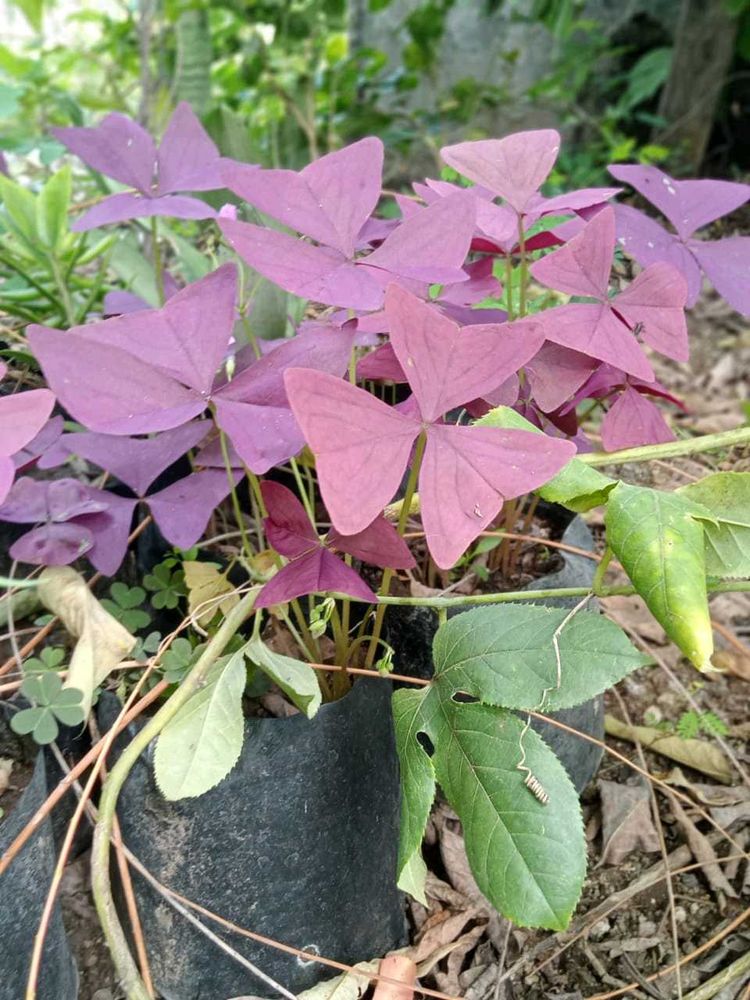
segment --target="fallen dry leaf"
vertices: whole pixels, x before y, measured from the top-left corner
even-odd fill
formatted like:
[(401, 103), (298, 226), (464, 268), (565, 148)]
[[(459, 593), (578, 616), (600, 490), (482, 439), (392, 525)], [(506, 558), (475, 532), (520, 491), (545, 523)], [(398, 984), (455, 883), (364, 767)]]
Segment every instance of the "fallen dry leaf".
[(734, 651), (726, 650), (720, 650), (713, 655), (712, 660), (713, 665), (720, 670), (734, 675), (746, 681), (750, 682), (750, 656), (746, 656)]
[(710, 886), (717, 894), (722, 893), (729, 898), (737, 898), (737, 893), (727, 879), (718, 862), (717, 855), (705, 835), (700, 832), (672, 793), (668, 793), (671, 807), (677, 821), (684, 834), (696, 861), (702, 864), (701, 871), (705, 876)]
[(480, 924), (467, 932), (455, 943), (455, 947), (448, 956), (446, 973), (436, 970), (434, 975), (439, 990), (457, 997), (461, 991), (459, 979), (461, 971), (467, 956), (477, 945), (485, 930), (485, 924)]
[(697, 801), (704, 805), (711, 807), (723, 807), (736, 805), (742, 802), (750, 800), (750, 790), (744, 786), (720, 786), (699, 782), (694, 782), (688, 779), (679, 767), (674, 767), (664, 779), (667, 784), (688, 789)]
[(726, 784), (730, 784), (732, 780), (732, 771), (730, 763), (718, 746), (706, 741), (697, 739), (685, 739), (667, 734), (656, 728), (644, 726), (630, 726), (611, 716), (605, 715), (605, 731), (611, 736), (632, 742), (640, 742), (644, 747), (712, 777)]
[(136, 643), (135, 637), (103, 607), (90, 591), (83, 577), (69, 566), (46, 568), (39, 577), (38, 595), (45, 607), (60, 619), (70, 634), (78, 640), (72, 654), (64, 687), (77, 689), (83, 693), (82, 705), (85, 713), (89, 711), (94, 690), (128, 654)]
[(389, 980), (396, 980), (398, 984), (381, 979), (376, 982), (373, 1000), (411, 1000), (414, 994), (414, 986), (417, 974), (417, 967), (412, 959), (403, 954), (391, 954), (382, 959), (379, 965), (379, 975)]
[(198, 624), (203, 627), (207, 626), (219, 610), (225, 615), (239, 602), (239, 596), (217, 563), (197, 561), (184, 561), (183, 567), (188, 594), (188, 604), (189, 612), (194, 615)]
[(13, 760), (9, 758), (0, 758), (0, 796), (7, 790), (9, 784), (10, 778), (14, 764)]
[(735, 829), (747, 822), (750, 822), (750, 793), (747, 789), (743, 789), (747, 794), (743, 800), (732, 805), (711, 808), (710, 811), (712, 817), (721, 828), (725, 830)]
[(602, 812), (602, 834), (603, 838), (601, 863), (617, 865), (634, 850), (653, 852), (660, 850), (659, 839), (652, 820), (650, 792), (645, 782), (627, 785), (605, 780), (598, 780)]

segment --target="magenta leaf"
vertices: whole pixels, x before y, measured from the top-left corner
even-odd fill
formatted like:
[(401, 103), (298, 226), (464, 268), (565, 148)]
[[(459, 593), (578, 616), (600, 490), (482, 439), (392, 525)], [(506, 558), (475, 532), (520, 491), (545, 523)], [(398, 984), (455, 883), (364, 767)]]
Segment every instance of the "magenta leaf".
[(224, 184), (262, 212), (320, 243), (339, 250), (345, 257), (351, 257), (358, 244), (358, 237), (377, 204), (380, 194), (383, 159), (383, 144), (378, 138), (370, 137), (319, 158), (298, 173), (285, 170), (259, 170), (224, 160), (223, 169)]
[(311, 547), (320, 545), (320, 538), (312, 525), (302, 504), (292, 491), (280, 484), (270, 481), (262, 481), (261, 492), (269, 515), (264, 521), (264, 528), (269, 542), (281, 554), (290, 558), (295, 558), (309, 551)]
[(0, 519), (13, 523), (30, 523), (46, 521), (64, 522), (83, 514), (96, 513), (107, 509), (108, 495), (69, 478), (38, 481), (25, 476), (17, 480), (5, 502), (0, 507)]
[(280, 569), (262, 589), (255, 601), (255, 607), (266, 607), (286, 602), (300, 596), (314, 593), (339, 592), (373, 603), (377, 600), (376, 595), (356, 572), (321, 545), (302, 555)]
[(121, 564), (126, 554), (133, 517), (138, 501), (133, 498), (127, 498), (107, 493), (107, 508), (103, 512), (80, 516), (76, 521), (91, 533), (93, 544), (86, 557), (98, 571), (108, 576), (114, 575)]
[(631, 327), (639, 326), (643, 340), (660, 353), (677, 361), (687, 361), (689, 356), (688, 337), (684, 311), (687, 294), (687, 286), (680, 272), (668, 263), (657, 263), (643, 270), (631, 284), (615, 298), (615, 309)]
[(417, 399), (424, 421), (432, 422), (453, 408), (494, 389), (533, 357), (544, 341), (544, 333), (540, 324), (531, 320), (499, 325), (474, 325), (463, 329), (442, 315), (433, 307), (396, 285), (390, 285), (386, 295), (386, 308), (391, 334), (391, 345)]
[(108, 114), (95, 128), (76, 127), (51, 129), (52, 134), (73, 153), (95, 170), (143, 193), (149, 193), (152, 188), (157, 153), (153, 140), (145, 129), (127, 116), (117, 113)]
[(338, 551), (349, 554), (363, 561), (383, 568), (404, 569), (415, 567), (415, 561), (406, 543), (398, 534), (394, 526), (383, 517), (379, 516), (362, 531), (354, 535), (341, 535), (334, 527), (328, 534), (327, 541), (330, 546)]
[[(225, 470), (205, 470), (190, 475), (146, 498), (152, 514), (166, 540), (181, 549), (188, 549), (200, 539), (214, 510), (230, 492), (230, 482)], [(242, 477), (242, 473), (232, 473), (235, 486)]]
[(217, 190), (223, 186), (218, 149), (208, 135), (188, 103), (183, 101), (178, 104), (162, 137), (157, 156), (158, 193), (162, 195), (183, 191)]
[(445, 569), (452, 567), (468, 546), (498, 514), (504, 500), (526, 493), (552, 478), (575, 454), (575, 445), (525, 431), (505, 431), (494, 428), (434, 425), (430, 427), (419, 480), (422, 520), (430, 552), (438, 566)]
[(420, 431), (420, 423), (401, 414), (363, 390), (330, 375), (302, 369), (289, 369), (284, 376), (289, 402), (306, 440), (314, 454), (323, 498), (334, 525), (341, 534), (354, 535), (368, 526), (395, 495), (409, 461), (412, 446)]
[(654, 166), (616, 164), (609, 167), (609, 172), (617, 179), (632, 186), (658, 209), (672, 224), (681, 238), (685, 241), (697, 230), (743, 205), (750, 197), (750, 185), (732, 182), (702, 179), (681, 181), (676, 180)]
[(587, 355), (547, 341), (526, 365), (526, 371), (531, 391), (535, 401), (543, 411), (548, 413), (554, 411), (569, 399), (581, 385), (585, 383), (597, 365), (596, 361)]
[(109, 472), (131, 488), (139, 497), (143, 497), (151, 484), (162, 472), (188, 451), (196, 446), (206, 435), (211, 425), (206, 422), (195, 421), (146, 439), (140, 439), (85, 432), (62, 435), (61, 444), (69, 454), (76, 454)]
[(94, 545), (92, 533), (80, 523), (48, 523), (26, 533), (11, 546), (9, 554), (15, 560), (36, 565), (52, 566), (67, 565), (88, 552)]
[(152, 138), (140, 125), (121, 114), (110, 114), (95, 128), (52, 128), (52, 133), (72, 152), (94, 169), (136, 190), (136, 194), (125, 192), (107, 197), (73, 224), (73, 230), (86, 230), (100, 225), (153, 215), (167, 215), (189, 219), (213, 218), (216, 214), (211, 207), (197, 199), (183, 196), (172, 197), (179, 191), (216, 189), (222, 186), (218, 151), (188, 104), (182, 101), (175, 110), (164, 134), (158, 153)]
[(383, 302), (383, 289), (373, 276), (359, 268), (339, 251), (310, 245), (285, 234), (251, 224), (222, 219), (218, 222), (226, 239), (244, 261), (265, 277), (298, 296), (318, 302), (360, 310), (377, 309)]
[(670, 441), (675, 438), (658, 408), (633, 387), (627, 387), (609, 409), (602, 422), (601, 429), (602, 443), (606, 451), (614, 451), (619, 449)]
[(163, 216), (187, 219), (200, 220), (217, 217), (215, 210), (199, 199), (184, 195), (174, 195), (153, 197), (126, 192), (112, 195), (105, 198), (74, 221), (71, 226), (72, 231), (85, 231), (105, 225), (128, 221), (137, 218)]
[[(173, 428), (199, 415), (205, 407), (205, 400), (169, 376), (124, 350), (82, 335), (82, 327), (63, 332), (31, 324), (27, 331), (28, 340), (49, 384), (54, 390), (60, 403), (74, 418), (93, 430), (113, 434), (145, 433)], [(118, 323), (131, 321), (131, 317), (120, 317), (106, 322)]]
[(6, 456), (0, 456), (0, 504), (5, 500), (13, 484), (16, 470), (16, 466), (11, 458)]
[(700, 293), (702, 280), (700, 267), (693, 253), (675, 234), (667, 232), (658, 222), (639, 211), (627, 205), (616, 205), (615, 209), (617, 236), (617, 242), (628, 255), (635, 258), (644, 268), (658, 262), (666, 262), (672, 264), (684, 277), (688, 286), (687, 306), (693, 306)]
[(745, 316), (750, 316), (750, 283), (747, 278), (750, 271), (750, 237), (728, 237), (718, 241), (691, 241), (691, 249), (706, 275), (719, 293), (732, 307)]
[(531, 268), (532, 275), (543, 284), (571, 294), (593, 297), (600, 301), (594, 304), (576, 303), (548, 310), (540, 318), (544, 325), (547, 338), (553, 342), (610, 363), (641, 379), (652, 380), (653, 371), (635, 335), (637, 330), (653, 347), (680, 361), (686, 358), (687, 340), (683, 308), (687, 295), (687, 288), (680, 274), (668, 264), (655, 264), (643, 271), (629, 288), (613, 299), (608, 298), (608, 277), (615, 244), (615, 224), (614, 209), (607, 207), (592, 218), (580, 233), (560, 249), (534, 263)]
[(447, 164), (474, 182), (483, 186), (507, 201), (517, 213), (523, 214), (531, 197), (536, 193), (549, 174), (556, 160), (560, 145), (560, 136), (555, 130), (546, 129), (516, 133), (499, 140), (484, 140), (462, 143), (441, 149), (441, 156)]
[(22, 449), (37, 436), (47, 422), (54, 405), (55, 397), (48, 389), (35, 389), (0, 397), (0, 457), (10, 457)]

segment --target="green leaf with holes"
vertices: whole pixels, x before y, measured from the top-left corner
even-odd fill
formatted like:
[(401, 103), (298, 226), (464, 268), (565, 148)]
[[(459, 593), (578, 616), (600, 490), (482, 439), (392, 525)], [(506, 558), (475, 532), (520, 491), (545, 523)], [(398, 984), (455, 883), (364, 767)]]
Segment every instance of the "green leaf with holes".
[(427, 871), (421, 852), (421, 844), (435, 794), (435, 774), (431, 759), (419, 740), (417, 735), (425, 729), (424, 704), (430, 688), (397, 690), (393, 695), (392, 702), (397, 750), (399, 758), (401, 779), (401, 818), (397, 874), (399, 887), (427, 906), (425, 883)]
[[(428, 734), (436, 747), (432, 759), (439, 785), (462, 822), (468, 861), (478, 885), (491, 904), (517, 925), (559, 930), (566, 928), (580, 895), (586, 869), (585, 841), (578, 796), (561, 763), (533, 730), (524, 731), (524, 722), (508, 710), (479, 703), (459, 703), (433, 690), (429, 699), (437, 699), (437, 709), (430, 714)], [(525, 784), (526, 772), (518, 769), (525, 755), (525, 764), (550, 798), (544, 805)]]
[(679, 495), (700, 504), (711, 512), (713, 518), (704, 522), (706, 550), (706, 570), (709, 575), (725, 579), (750, 578), (750, 472), (721, 472), (706, 477), (677, 491)]
[(236, 764), (242, 749), (244, 734), (242, 700), (246, 679), (244, 655), (241, 651), (230, 656), (221, 657), (208, 673), (203, 686), (191, 696), (167, 724), (157, 740), (154, 756), (155, 781), (165, 797), (172, 801), (201, 795), (221, 782)]
[(437, 630), (433, 646), (436, 686), (450, 694), (461, 691), (489, 703), (515, 709), (560, 709), (579, 704), (606, 690), (634, 670), (652, 661), (638, 651), (619, 627), (597, 612), (581, 610), (573, 614), (568, 610), (525, 604), (505, 604), (497, 607), (480, 608), (454, 616)]
[(704, 521), (715, 520), (710, 511), (680, 495), (621, 483), (610, 493), (605, 518), (608, 543), (652, 613), (672, 640), (699, 670), (709, 670), (713, 643), (707, 596)]
[[(535, 491), (541, 498), (549, 502), (558, 503), (576, 512), (584, 512), (605, 503), (616, 482), (583, 462), (577, 458), (573, 458), (550, 480)], [(510, 407), (499, 406), (475, 422), (477, 425), (522, 430), (540, 434), (543, 432)]]

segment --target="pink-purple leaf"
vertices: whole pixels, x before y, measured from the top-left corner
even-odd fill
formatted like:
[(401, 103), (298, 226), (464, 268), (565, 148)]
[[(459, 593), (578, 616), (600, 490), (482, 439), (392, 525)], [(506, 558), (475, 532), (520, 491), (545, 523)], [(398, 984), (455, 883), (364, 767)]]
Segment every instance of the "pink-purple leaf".
[(343, 536), (333, 527), (327, 537), (327, 545), (339, 551), (351, 555), (365, 562), (384, 568), (405, 569), (415, 567), (415, 561), (406, 543), (398, 534), (394, 526), (383, 517), (379, 516), (362, 531), (354, 535)]
[(183, 191), (215, 190), (222, 187), (219, 152), (188, 103), (182, 100), (177, 106), (163, 135), (158, 152), (158, 193), (163, 195)]
[(423, 418), (431, 423), (456, 406), (464, 404), (495, 388), (532, 358), (544, 341), (544, 333), (540, 324), (527, 319), (514, 324), (475, 326), (462, 329), (431, 306), (397, 285), (392, 285), (387, 290), (385, 308), (389, 321), (391, 341), (394, 351), (418, 401)]
[(745, 316), (750, 316), (750, 237), (728, 237), (718, 241), (690, 241), (690, 248), (702, 267), (705, 273), (718, 292), (732, 307)]
[(673, 265), (683, 275), (688, 287), (687, 306), (693, 306), (701, 291), (701, 272), (693, 250), (684, 244), (675, 234), (667, 232), (659, 223), (638, 210), (626, 205), (616, 205), (615, 211), (617, 234), (617, 242), (627, 254), (633, 257), (644, 267), (660, 262), (666, 262)]
[(588, 355), (566, 348), (548, 341), (526, 365), (526, 372), (534, 400), (544, 412), (549, 413), (555, 410), (568, 400), (589, 377), (597, 365), (596, 361)]
[(530, 199), (536, 193), (551, 171), (559, 152), (560, 136), (555, 130), (546, 129), (515, 133), (499, 140), (484, 140), (462, 143), (445, 147), (440, 152), (445, 162), (466, 177), (487, 188), (508, 202), (517, 213), (523, 214)]
[[(74, 418), (93, 430), (114, 434), (135, 434), (174, 428), (200, 414), (205, 407), (205, 401), (174, 379), (122, 349), (82, 336), (79, 328), (64, 332), (34, 325), (27, 329), (28, 340), (49, 384), (54, 390), (60, 403)], [(120, 322), (131, 317), (122, 317), (108, 322)]]
[(660, 353), (677, 361), (686, 362), (689, 356), (689, 346), (684, 310), (687, 294), (687, 286), (683, 277), (670, 263), (656, 263), (641, 272), (632, 283), (619, 294), (614, 301), (615, 309), (631, 327), (639, 326), (642, 339)]
[[(147, 498), (152, 515), (166, 539), (180, 549), (188, 549), (201, 538), (213, 511), (230, 492), (230, 484), (227, 473), (222, 470), (205, 470), (186, 477)], [(242, 477), (242, 473), (232, 473), (235, 486)]]
[(126, 554), (134, 512), (138, 503), (137, 499), (121, 497), (110, 493), (107, 497), (107, 509), (101, 512), (81, 516), (76, 520), (91, 533), (93, 544), (87, 553), (87, 558), (98, 571), (108, 576), (114, 575), (121, 564)]
[(139, 439), (94, 433), (75, 433), (63, 435), (61, 443), (70, 454), (76, 454), (109, 472), (131, 488), (139, 497), (143, 497), (151, 484), (163, 471), (197, 445), (207, 434), (210, 424), (196, 421), (146, 439)]
[(615, 243), (615, 219), (613, 209), (609, 208), (596, 215), (576, 237), (559, 249), (535, 262), (530, 269), (535, 279), (547, 286), (568, 294), (591, 297), (604, 301), (607, 297), (610, 273)]
[(340, 592), (373, 603), (377, 600), (376, 595), (355, 571), (322, 546), (318, 546), (281, 568), (261, 590), (255, 602), (255, 607), (267, 607), (290, 601), (297, 597), (313, 593)]
[(657, 208), (672, 224), (682, 239), (686, 240), (697, 230), (743, 205), (750, 197), (750, 185), (733, 182), (701, 179), (697, 180), (677, 181), (655, 166), (619, 165), (609, 166), (609, 172), (617, 179), (633, 187)]
[(0, 508), (0, 519), (13, 523), (31, 523), (45, 521), (64, 522), (81, 515), (100, 512), (106, 509), (108, 504), (108, 495), (69, 478), (54, 480), (35, 480), (29, 477), (22, 477), (17, 480), (5, 502)]
[(633, 387), (628, 386), (612, 405), (603, 419), (601, 427), (602, 444), (606, 451), (614, 451), (619, 449), (671, 441), (674, 437), (658, 408)]
[(281, 554), (289, 558), (295, 558), (309, 551), (311, 547), (320, 545), (320, 540), (302, 504), (292, 491), (280, 484), (266, 480), (260, 484), (262, 496), (268, 512), (268, 517), (264, 519), (264, 529), (269, 542)]
[(438, 566), (445, 569), (452, 567), (468, 546), (497, 515), (504, 500), (525, 493), (549, 480), (574, 456), (576, 448), (572, 443), (522, 431), (506, 431), (496, 428), (432, 425), (429, 430), (419, 481), (422, 520), (430, 553)]
[(48, 389), (35, 389), (0, 397), (0, 456), (9, 457), (23, 448), (40, 432), (51, 414), (56, 399)]
[(139, 218), (158, 216), (197, 220), (216, 218), (216, 212), (211, 206), (199, 199), (185, 195), (169, 195), (154, 197), (126, 192), (111, 195), (105, 198), (75, 220), (70, 227), (74, 231), (85, 231), (102, 226)]
[(306, 440), (314, 454), (323, 498), (334, 525), (344, 535), (354, 535), (366, 528), (395, 495), (409, 461), (412, 446), (420, 431), (419, 423), (401, 414), (364, 391), (328, 374), (301, 369), (289, 369), (284, 376), (289, 402)]
[(153, 140), (145, 129), (127, 116), (117, 113), (108, 114), (95, 128), (74, 127), (50, 129), (51, 133), (73, 153), (95, 170), (144, 193), (151, 192), (157, 153)]
[(9, 554), (15, 560), (36, 565), (52, 566), (67, 565), (86, 553), (93, 547), (94, 541), (91, 532), (81, 524), (73, 523), (48, 523), (26, 533), (11, 546)]

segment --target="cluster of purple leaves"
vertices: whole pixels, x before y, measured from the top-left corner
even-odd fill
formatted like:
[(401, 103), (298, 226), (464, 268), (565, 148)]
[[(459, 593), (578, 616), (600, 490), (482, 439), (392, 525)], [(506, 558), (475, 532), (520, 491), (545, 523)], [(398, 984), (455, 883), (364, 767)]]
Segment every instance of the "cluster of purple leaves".
[[(135, 190), (108, 197), (79, 221), (83, 228), (158, 213), (196, 220), (216, 215), (203, 201), (181, 193), (225, 187), (286, 228), (282, 231), (242, 221), (223, 211), (216, 220), (227, 242), (249, 267), (287, 291), (331, 309), (286, 340), (267, 343), (260, 357), (235, 334), (238, 314), (236, 267), (229, 263), (180, 291), (174, 285), (163, 308), (151, 311), (124, 295), (115, 304), (124, 314), (65, 331), (31, 326), (28, 340), (61, 407), (87, 430), (49, 437), (32, 458), (49, 468), (74, 453), (109, 473), (131, 491), (126, 496), (69, 481), (18, 480), (0, 510), (0, 518), (38, 525), (14, 546), (14, 557), (31, 562), (67, 562), (85, 552), (97, 568), (112, 574), (122, 560), (136, 505), (146, 505), (169, 542), (185, 549), (201, 537), (213, 509), (246, 472), (264, 476), (309, 446), (332, 529), (321, 537), (295, 496), (277, 482), (263, 481), (267, 538), (287, 563), (267, 585), (260, 600), (269, 605), (314, 591), (340, 591), (371, 600), (373, 591), (337, 552), (380, 567), (410, 568), (413, 558), (381, 512), (398, 493), (416, 454), (422, 455), (418, 483), (426, 545), (438, 566), (449, 569), (499, 513), (504, 502), (547, 482), (587, 442), (577, 423), (576, 408), (585, 398), (604, 401), (603, 444), (608, 449), (670, 439), (671, 432), (653, 399), (681, 405), (656, 381), (646, 347), (680, 362), (689, 357), (684, 307), (696, 297), (700, 267), (736, 308), (750, 310), (740, 272), (748, 271), (750, 240), (740, 237), (714, 242), (692, 238), (695, 231), (748, 200), (750, 186), (725, 182), (675, 181), (651, 167), (612, 167), (614, 177), (635, 187), (674, 224), (674, 235), (632, 207), (609, 204), (620, 188), (592, 188), (547, 198), (540, 191), (555, 163), (561, 139), (553, 129), (446, 147), (442, 158), (475, 186), (429, 180), (414, 186), (419, 199), (400, 197), (401, 218), (385, 220), (373, 215), (382, 196), (383, 143), (368, 137), (299, 171), (270, 170), (222, 159), (187, 105), (179, 105), (158, 149), (149, 135), (124, 116), (110, 115), (97, 128), (57, 130), (57, 137), (92, 167)], [(572, 298), (513, 322), (496, 305), (476, 308), (504, 291), (495, 273), (497, 260), (548, 249), (529, 266), (535, 283)], [(515, 407), (547, 434), (469, 426), (454, 418), (458, 409), (474, 416), (502, 403)], [(644, 266), (634, 281), (620, 291), (609, 288), (616, 248)], [(157, 476), (189, 451), (196, 470), (162, 491), (148, 492)], [(402, 384), (402, 402), (392, 406), (361, 386), (376, 381)], [(0, 453), (8, 462), (41, 428), (30, 423), (28, 437), (0, 435)], [(356, 385), (347, 378), (354, 348), (376, 344), (376, 350), (359, 355)], [(216, 429), (227, 438), (232, 479), (224, 467)]]

